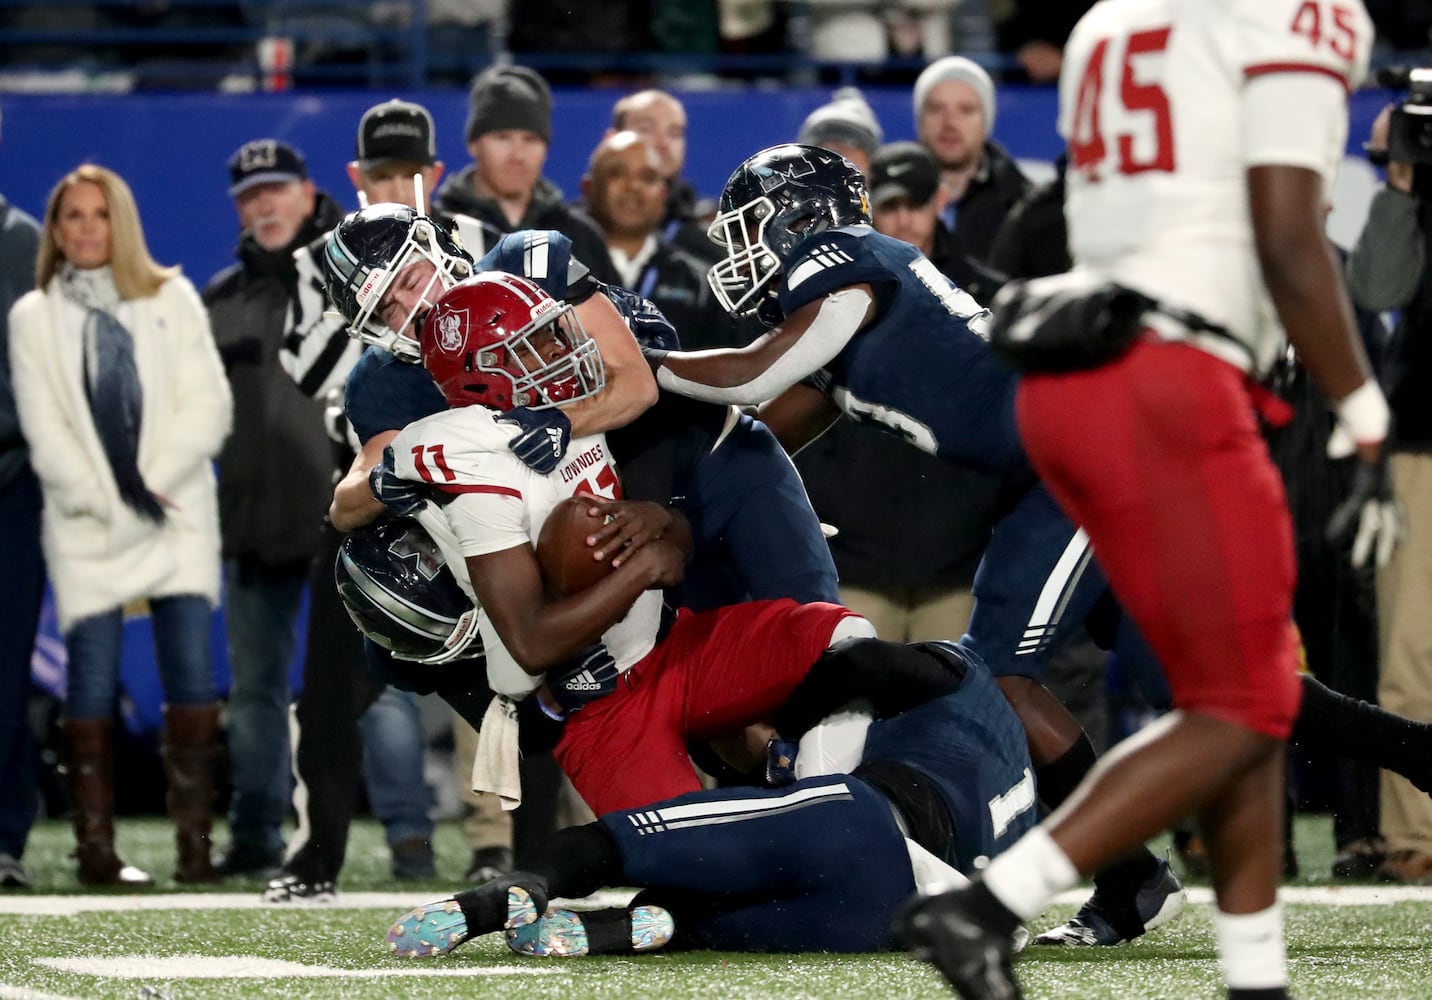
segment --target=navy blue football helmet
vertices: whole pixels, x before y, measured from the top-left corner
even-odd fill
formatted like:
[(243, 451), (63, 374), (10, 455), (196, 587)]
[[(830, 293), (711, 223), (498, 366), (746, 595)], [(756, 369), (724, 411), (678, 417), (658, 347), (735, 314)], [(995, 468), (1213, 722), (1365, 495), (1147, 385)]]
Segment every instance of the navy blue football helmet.
[(754, 314), (770, 327), (784, 319), (776, 302), (779, 278), (797, 247), (807, 238), (832, 227), (872, 223), (864, 176), (849, 160), (826, 148), (800, 144), (785, 144), (764, 149), (744, 161), (730, 176), (720, 197), (717, 216), (707, 231), (710, 238), (727, 252), (708, 272), (708, 281), (725, 311), (738, 316)]
[(361, 632), (400, 659), (435, 665), (482, 654), (476, 608), (458, 584), (439, 549), (427, 532), (412, 518), (384, 519), (347, 534), (335, 562), (335, 586), (350, 616)]
[[(443, 224), (405, 205), (384, 202), (347, 215), (331, 233), (325, 247), (328, 297), (349, 324), (349, 335), (382, 348), (413, 364), (420, 360), (416, 328), (421, 315), (448, 288), (474, 272), (473, 259)], [(424, 277), (417, 305), (395, 331), (375, 315), (384, 295), (401, 272), (422, 261), (431, 265), (434, 273)]]

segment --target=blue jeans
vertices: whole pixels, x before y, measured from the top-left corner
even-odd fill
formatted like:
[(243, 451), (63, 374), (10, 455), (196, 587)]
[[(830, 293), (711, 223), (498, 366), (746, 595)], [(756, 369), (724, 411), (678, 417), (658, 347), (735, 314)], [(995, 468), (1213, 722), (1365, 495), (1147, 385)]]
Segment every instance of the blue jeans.
[[(158, 668), (167, 703), (174, 705), (201, 705), (215, 700), (210, 639), (212, 609), (206, 599), (193, 594), (149, 599)], [(111, 718), (117, 709), (124, 623), (122, 608), (78, 620), (65, 635), (68, 663), (66, 715), (73, 719)]]
[(34, 475), (26, 465), (6, 484), (0, 487), (0, 528), (6, 541), (6, 566), (0, 577), (0, 670), (0, 852), (21, 859), (38, 808), (35, 783), (35, 749), (28, 718), (32, 651), (39, 618), (44, 584), (44, 565), (40, 545), (41, 493)]
[(410, 838), (431, 839), (435, 827), (428, 814), (432, 794), (423, 779), (424, 744), (416, 694), (389, 686), (365, 712), (359, 722), (363, 740), (363, 766), (372, 812), (383, 824), (388, 845)]
[(276, 855), (283, 849), (281, 825), (289, 810), (292, 783), (288, 717), (290, 700), (289, 667), (297, 641), (297, 626), (306, 579), (306, 575), (285, 576), (243, 572), (235, 560), (225, 561), (225, 613), (232, 680), (227, 709), (227, 727), (233, 785), (229, 816), (233, 848)]

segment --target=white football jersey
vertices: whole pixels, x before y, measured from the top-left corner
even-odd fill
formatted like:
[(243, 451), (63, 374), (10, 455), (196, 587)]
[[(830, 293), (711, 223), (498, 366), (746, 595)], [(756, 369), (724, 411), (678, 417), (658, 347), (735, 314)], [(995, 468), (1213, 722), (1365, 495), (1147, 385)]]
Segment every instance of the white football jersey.
[[(1295, 165), (1320, 172), (1329, 190), (1346, 146), (1346, 96), (1365, 76), (1373, 30), (1360, 0), (1102, 0), (1079, 22), (1065, 49), (1059, 89), (1059, 131), (1067, 141), (1069, 158), (1066, 215), (1075, 263), (1224, 326), (1247, 347), (1254, 369), (1263, 371), (1281, 350), (1282, 336), (1259, 272), (1248, 200), (1245, 171), (1257, 165)], [(1193, 342), (1247, 369), (1250, 357), (1213, 337), (1195, 337)], [(1183, 332), (1177, 326), (1155, 320), (1154, 326), (1175, 337)]]
[[(443, 508), (460, 551), (443, 553), (450, 561), (507, 550), (519, 545), (535, 546), (545, 520), (558, 503), (572, 495), (587, 494), (609, 499), (621, 499), (616, 467), (603, 434), (572, 439), (563, 462), (551, 475), (534, 472), (506, 448), (492, 449), (492, 415), (479, 406), (442, 411), (407, 426), (393, 442), (395, 471), (403, 478), (429, 483), (453, 497)], [(638, 662), (654, 647), (661, 617), (662, 596), (659, 591), (645, 591), (624, 618), (605, 633), (602, 640), (622, 673)], [(489, 680), (497, 693), (519, 698), (539, 686), (542, 678), (526, 674), (505, 648), (485, 612), (480, 612), (479, 622), (487, 656)], [(465, 572), (457, 577), (470, 597), (477, 601)]]

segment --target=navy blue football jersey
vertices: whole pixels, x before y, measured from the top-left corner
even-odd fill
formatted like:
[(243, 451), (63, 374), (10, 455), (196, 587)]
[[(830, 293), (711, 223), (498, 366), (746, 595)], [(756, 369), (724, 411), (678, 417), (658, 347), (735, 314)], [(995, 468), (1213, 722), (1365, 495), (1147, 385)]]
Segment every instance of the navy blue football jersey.
[(447, 409), (447, 403), (439, 388), (422, 365), (400, 361), (391, 353), (375, 346), (368, 346), (350, 373), (345, 386), (345, 413), (362, 444), (383, 431), (400, 430), (411, 422)]
[(1026, 464), (1013, 413), (1015, 377), (991, 352), (982, 329), (988, 314), (911, 245), (882, 234), (867, 226), (848, 226), (823, 231), (799, 246), (787, 264), (777, 300), (785, 316), (840, 289), (867, 282), (875, 289), (877, 314), (815, 379), (844, 413), (857, 420), (875, 423), (902, 436), (925, 451), (998, 476), (1022, 472)]

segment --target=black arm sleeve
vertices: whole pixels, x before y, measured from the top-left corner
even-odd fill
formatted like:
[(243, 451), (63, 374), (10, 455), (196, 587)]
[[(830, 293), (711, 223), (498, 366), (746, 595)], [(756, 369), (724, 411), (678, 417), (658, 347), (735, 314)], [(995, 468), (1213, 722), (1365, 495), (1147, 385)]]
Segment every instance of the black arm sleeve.
[(968, 670), (967, 653), (959, 646), (946, 642), (903, 644), (868, 638), (856, 638), (839, 643), (823, 654), (771, 721), (784, 739), (798, 739), (822, 719), (858, 697), (870, 701), (876, 718), (887, 718), (959, 689)]

